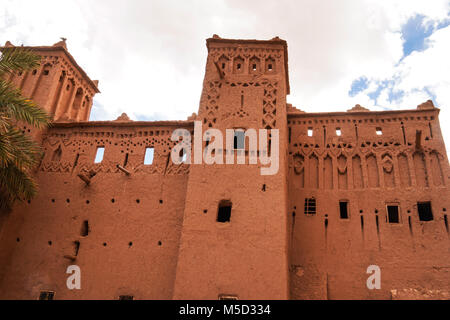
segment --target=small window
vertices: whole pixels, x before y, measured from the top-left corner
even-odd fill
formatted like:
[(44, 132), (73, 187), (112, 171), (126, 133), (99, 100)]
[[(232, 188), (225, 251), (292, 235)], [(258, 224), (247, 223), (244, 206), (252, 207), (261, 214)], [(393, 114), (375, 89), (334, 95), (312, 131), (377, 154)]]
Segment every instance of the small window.
[(418, 202), (417, 205), (419, 217), (420, 222), (421, 221), (432, 221), (433, 219), (432, 209), (431, 206), (431, 202)]
[(382, 136), (382, 129), (379, 127), (377, 127), (376, 130), (376, 134), (380, 136), (381, 134)]
[(388, 218), (388, 222), (391, 223), (399, 223), (399, 209), (398, 205), (389, 205), (387, 206)]
[(97, 149), (96, 156), (94, 162), (95, 163), (101, 163), (103, 159), (104, 153), (104, 149), (106, 148), (102, 147), (98, 147)]
[(305, 198), (304, 213), (307, 214), (316, 214), (316, 199), (314, 198)]
[(257, 70), (257, 65), (255, 64), (252, 65), (252, 70), (255, 71)]
[(239, 129), (234, 131), (234, 149), (237, 150), (243, 150), (245, 147), (245, 133), (243, 130)]
[(340, 214), (340, 218), (343, 219), (347, 219), (349, 218), (348, 211), (348, 202), (346, 201), (341, 201), (339, 202)]
[(43, 74), (46, 76), (49, 75), (49, 70), (44, 70)]
[(341, 136), (342, 132), (341, 134), (341, 129), (340, 128), (336, 128), (336, 134), (337, 136)]
[(224, 63), (222, 63), (222, 69), (225, 69), (226, 64)]
[(225, 294), (219, 294), (218, 299), (221, 300), (238, 300), (238, 296), (237, 295)]
[(310, 127), (310, 129), (309, 127), (307, 133), (309, 137), (312, 137), (313, 135), (313, 128)]
[(52, 291), (41, 291), (39, 296), (39, 300), (54, 300), (54, 294), (56, 294)]
[(222, 200), (219, 204), (217, 219), (217, 222), (223, 223), (230, 222), (231, 216), (232, 203), (228, 200)]
[(268, 70), (271, 71), (273, 70), (272, 64), (268, 64)]
[(119, 300), (134, 300), (134, 296), (130, 295), (120, 295), (119, 298)]
[(154, 148), (152, 147), (148, 147), (145, 149), (144, 164), (145, 165), (151, 165), (153, 163), (154, 153)]
[(239, 62), (237, 65), (237, 70), (240, 70), (241, 69), (241, 65)]

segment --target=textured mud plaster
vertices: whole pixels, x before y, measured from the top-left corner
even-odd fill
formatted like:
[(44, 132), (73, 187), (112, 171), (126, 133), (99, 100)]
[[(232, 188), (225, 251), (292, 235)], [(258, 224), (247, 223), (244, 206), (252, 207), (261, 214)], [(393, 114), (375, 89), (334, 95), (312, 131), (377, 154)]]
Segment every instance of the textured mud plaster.
[[(113, 121), (88, 122), (94, 95), (99, 92), (98, 81), (92, 81), (70, 55), (64, 41), (48, 47), (31, 47), (42, 56), (42, 66), (34, 71), (11, 75), (9, 80), (53, 115), (56, 123), (49, 129), (41, 132), (22, 127), (43, 145), (45, 154), (35, 174), (41, 190), (30, 203), (17, 203), (12, 212), (0, 214), (0, 299), (38, 299), (42, 292), (52, 292), (52, 299), (214, 299), (226, 297), (245, 299), (408, 299), (432, 297), (447, 299), (450, 288), (448, 219), (450, 171), (438, 119), (439, 111), (430, 100), (411, 110), (372, 112), (358, 105), (345, 112), (306, 113), (286, 103), (289, 87), (287, 43), (277, 37), (266, 41), (225, 39), (215, 36), (207, 40), (208, 53), (199, 110), (185, 121), (165, 121), (147, 122), (131, 121), (125, 113)], [(176, 143), (170, 139), (174, 130), (180, 128), (194, 133), (194, 121), (201, 121), (203, 133), (211, 127), (225, 133), (226, 129), (279, 129), (279, 171), (274, 175), (261, 176), (259, 164), (218, 165), (171, 163), (170, 153)], [(82, 273), (81, 290), (67, 290), (65, 269), (71, 264), (79, 265)], [(370, 290), (366, 287), (367, 269), (372, 264), (381, 268), (381, 290)], [(248, 161), (247, 146), (238, 145)], [(99, 149), (104, 152), (95, 161)]]

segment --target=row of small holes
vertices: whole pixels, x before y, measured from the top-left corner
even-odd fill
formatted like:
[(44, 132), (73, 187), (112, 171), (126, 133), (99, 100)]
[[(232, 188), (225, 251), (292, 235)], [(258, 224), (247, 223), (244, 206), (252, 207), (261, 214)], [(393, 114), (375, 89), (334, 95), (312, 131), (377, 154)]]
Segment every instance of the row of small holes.
[[(158, 241), (158, 246), (162, 246), (162, 242), (160, 241)], [(48, 245), (50, 246), (52, 245), (52, 241), (48, 241)], [(20, 238), (16, 238), (16, 241), (19, 242), (22, 240)], [(134, 244), (131, 242), (128, 243), (129, 247), (130, 247)], [(106, 241), (105, 243), (104, 241), (103, 246), (105, 246), (106, 248), (107, 244)]]
[[(140, 204), (140, 199), (136, 199), (136, 203)], [(115, 199), (113, 197), (111, 200), (112, 203), (115, 203)], [(55, 199), (51, 199), (51, 202), (54, 203), (57, 201)], [(159, 201), (160, 205), (161, 203), (162, 205), (163, 201), (161, 198)], [(86, 200), (86, 204), (89, 204), (90, 202), (90, 200)], [(69, 203), (70, 203), (70, 199), (66, 199), (66, 202)], [(28, 200), (28, 203), (30, 203), (30, 200)]]

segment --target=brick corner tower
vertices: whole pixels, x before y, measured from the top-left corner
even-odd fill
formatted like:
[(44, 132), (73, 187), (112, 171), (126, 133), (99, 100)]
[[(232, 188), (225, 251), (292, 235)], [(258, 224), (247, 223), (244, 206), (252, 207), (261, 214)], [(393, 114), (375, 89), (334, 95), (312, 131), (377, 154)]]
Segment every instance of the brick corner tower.
[[(192, 164), (189, 176), (174, 294), (174, 299), (215, 299), (223, 297), (232, 297), (242, 299), (287, 299), (289, 295), (287, 233), (286, 211), (287, 207), (287, 184), (286, 173), (287, 131), (286, 96), (289, 92), (289, 85), (287, 63), (287, 43), (277, 37), (267, 41), (223, 39), (215, 35), (207, 40), (208, 54), (205, 75), (197, 120), (202, 122), (202, 133), (211, 128), (221, 130), (226, 146), (226, 129), (233, 129), (235, 140), (237, 131), (267, 129), (270, 137), (275, 128), (279, 133), (279, 170), (274, 175), (261, 175), (261, 162), (249, 165), (249, 152), (245, 136), (243, 148), (234, 146), (232, 151), (217, 150), (224, 158), (230, 154), (236, 161), (238, 152), (245, 153), (245, 164), (196, 164)], [(204, 150), (208, 142), (202, 141)]]

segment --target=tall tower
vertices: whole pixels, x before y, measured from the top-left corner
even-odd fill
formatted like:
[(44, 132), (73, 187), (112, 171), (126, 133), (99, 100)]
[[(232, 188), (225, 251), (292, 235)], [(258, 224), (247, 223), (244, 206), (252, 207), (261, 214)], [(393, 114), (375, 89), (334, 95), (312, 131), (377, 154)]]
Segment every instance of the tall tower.
[[(287, 133), (286, 96), (289, 92), (287, 61), (287, 43), (277, 37), (267, 41), (222, 39), (215, 36), (207, 40), (208, 56), (198, 117), (202, 124), (203, 133), (210, 128), (221, 130), (225, 141), (226, 129), (256, 129), (279, 130), (279, 170), (274, 175), (261, 175), (261, 164), (249, 164), (248, 143), (245, 152), (246, 164), (228, 164), (191, 164), (188, 183), (181, 240), (174, 292), (174, 299), (218, 299), (221, 295), (235, 297), (239, 299), (287, 299), (289, 290), (287, 236), (286, 228), (287, 192), (286, 169)], [(225, 157), (225, 151), (217, 152)], [(233, 150), (235, 158), (238, 150)], [(203, 149), (207, 143), (203, 141)]]
[[(23, 95), (31, 99), (52, 115), (55, 121), (88, 121), (93, 101), (94, 95), (99, 92), (97, 80), (91, 80), (68, 51), (65, 40), (63, 40), (51, 46), (23, 47), (24, 48), (32, 49), (35, 53), (42, 56), (40, 67), (30, 71), (11, 74), (8, 80), (21, 90)], [(5, 47), (14, 47), (9, 41), (5, 43)]]

